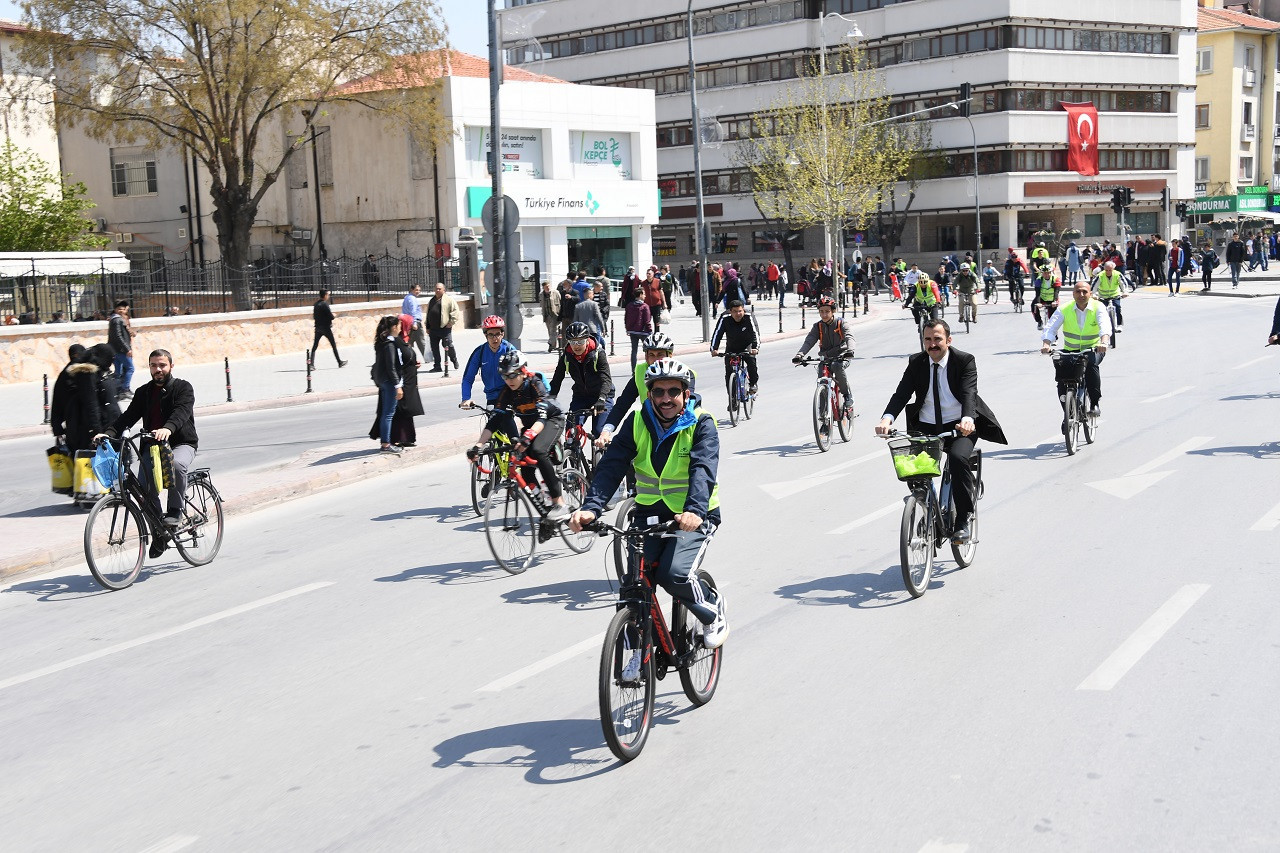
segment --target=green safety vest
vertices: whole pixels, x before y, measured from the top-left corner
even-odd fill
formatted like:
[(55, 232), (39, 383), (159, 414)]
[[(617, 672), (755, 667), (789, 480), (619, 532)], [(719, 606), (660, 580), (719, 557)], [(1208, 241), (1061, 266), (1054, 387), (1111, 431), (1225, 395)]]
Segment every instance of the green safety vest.
[(1055, 297), (1056, 281), (1051, 278), (1047, 280), (1043, 278), (1039, 280), (1038, 293), (1041, 302), (1045, 303), (1049, 303), (1053, 301)]
[(640, 389), (646, 387), (644, 378), (649, 366), (645, 360), (641, 357), (638, 361), (634, 369), (634, 380), (638, 394)]
[[(654, 448), (653, 437), (648, 426), (644, 421), (642, 410), (633, 414), (633, 435), (637, 449), (633, 465), (636, 478), (636, 501), (638, 505), (651, 506), (661, 501), (674, 513), (684, 512), (688, 494), (690, 455), (697, 422), (677, 432), (671, 451), (661, 473), (654, 470), (652, 456)], [(713, 487), (707, 510), (715, 510), (719, 505), (717, 484)], [(695, 416), (700, 419), (706, 413), (700, 408), (695, 410)]]
[(1059, 311), (1063, 314), (1063, 323), (1062, 327), (1064, 348), (1070, 351), (1081, 351), (1095, 348), (1100, 341), (1101, 330), (1098, 312), (1103, 309), (1097, 300), (1091, 299), (1085, 311), (1085, 320), (1082, 328), (1077, 316), (1078, 309), (1073, 301), (1071, 305)]
[(915, 287), (915, 300), (928, 307), (932, 307), (936, 302), (931, 285), (925, 281), (918, 281)]
[(1122, 279), (1119, 273), (1113, 272), (1109, 277), (1105, 272), (1099, 274), (1098, 281), (1099, 297), (1107, 299), (1116, 298), (1120, 293)]

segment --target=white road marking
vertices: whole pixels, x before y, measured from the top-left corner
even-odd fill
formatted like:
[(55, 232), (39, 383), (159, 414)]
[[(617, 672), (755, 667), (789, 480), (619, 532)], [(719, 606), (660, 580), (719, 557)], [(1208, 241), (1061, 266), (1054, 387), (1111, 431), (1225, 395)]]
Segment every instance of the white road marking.
[(192, 845), (198, 840), (199, 836), (192, 836), (174, 835), (160, 841), (142, 850), (141, 853), (175, 853)]
[(1160, 401), (1171, 398), (1186, 391), (1193, 390), (1195, 386), (1184, 386), (1175, 390), (1165, 394), (1145, 399), (1140, 402), (1145, 404)]
[(1167, 477), (1172, 471), (1157, 472), (1156, 469), (1211, 441), (1212, 437), (1197, 436), (1189, 439), (1176, 447), (1162, 454), (1149, 462), (1137, 467), (1121, 477), (1088, 483), (1089, 486), (1122, 499), (1128, 499), (1133, 497)]
[(1233, 369), (1242, 369), (1257, 364), (1270, 358), (1270, 355), (1265, 355), (1235, 366)]
[(881, 518), (901, 509), (903, 502), (899, 500), (872, 513), (847, 523), (835, 529), (828, 531), (828, 535), (842, 535)]
[(158, 640), (163, 639), (235, 616), (312, 591), (334, 585), (335, 582), (326, 581), (309, 584), (206, 616), (183, 624), (98, 650), (75, 658), (1, 681), (0, 691), (46, 676), (53, 674)]
[(1132, 470), (1125, 476), (1136, 476), (1154, 471), (1169, 462), (1189, 452), (1202, 446), (1212, 440), (1212, 437), (1197, 436), (1191, 438), (1174, 448), (1162, 454), (1151, 461)]
[(1249, 528), (1252, 531), (1270, 531), (1275, 530), (1277, 526), (1280, 526), (1280, 504), (1277, 504)]
[(1118, 682), (1210, 588), (1208, 584), (1190, 584), (1182, 587), (1091, 674), (1078, 686), (1077, 690), (1107, 691), (1114, 687)]
[(921, 847), (919, 853), (967, 853), (970, 847), (968, 843), (955, 843), (945, 842), (940, 839), (929, 840), (925, 845)]
[(776, 500), (787, 498), (811, 488), (826, 484), (839, 478), (844, 470), (887, 455), (884, 451), (878, 451), (846, 462), (824, 468), (817, 472), (796, 479), (765, 484), (760, 484), (760, 488)]
[(591, 649), (600, 649), (604, 638), (602, 633), (525, 667), (509, 675), (494, 681), (480, 688), (476, 692), (498, 692), (514, 685), (526, 679), (541, 673), (557, 665)]

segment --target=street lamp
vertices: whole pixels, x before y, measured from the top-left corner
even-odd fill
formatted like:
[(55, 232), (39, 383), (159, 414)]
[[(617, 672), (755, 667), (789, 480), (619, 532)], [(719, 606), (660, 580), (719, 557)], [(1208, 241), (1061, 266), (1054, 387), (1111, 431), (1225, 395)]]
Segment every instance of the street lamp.
[[(828, 141), (826, 66), (826, 48), (825, 23), (828, 18), (835, 17), (849, 24), (850, 28), (844, 37), (848, 40), (863, 37), (855, 19), (836, 12), (826, 12), (820, 19), (820, 31), (819, 72), (822, 83), (821, 102), (823, 172), (827, 171), (829, 154), (828, 149)], [(824, 220), (824, 257), (827, 262), (834, 265), (832, 272), (833, 285), (840, 280), (843, 273), (843, 239), (839, 240), (839, 259), (834, 258), (832, 252), (832, 224), (829, 218)], [(825, 212), (828, 217), (831, 205), (830, 189), (826, 174), (823, 178)], [(840, 286), (841, 301), (843, 305), (844, 287)]]
[(947, 105), (961, 114), (966, 120), (970, 127), (973, 146), (973, 167), (975, 210), (975, 236), (976, 250), (974, 259), (976, 263), (981, 264), (982, 237), (981, 230), (981, 210), (980, 206), (978, 160), (976, 141), (976, 132), (964, 103), (953, 102)]
[(688, 0), (686, 30), (689, 60), (689, 85), (693, 134), (696, 212), (696, 243), (699, 265), (697, 275), (701, 278), (699, 293), (703, 340), (708, 342), (711, 336), (709, 294), (709, 277), (707, 235), (704, 211), (703, 188), (701, 164), (701, 124), (697, 101), (696, 69), (694, 56), (692, 0)]

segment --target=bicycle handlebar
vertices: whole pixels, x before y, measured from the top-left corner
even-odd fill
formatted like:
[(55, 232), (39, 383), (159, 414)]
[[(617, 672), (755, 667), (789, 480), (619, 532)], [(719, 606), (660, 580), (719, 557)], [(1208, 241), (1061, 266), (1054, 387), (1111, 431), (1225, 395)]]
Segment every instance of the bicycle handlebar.
[(854, 352), (846, 350), (829, 357), (819, 356), (806, 356), (792, 359), (794, 366), (805, 366), (816, 363), (842, 361), (854, 358)]
[(959, 431), (954, 429), (947, 432), (934, 435), (930, 435), (906, 432), (894, 429), (882, 434), (876, 433), (877, 437), (883, 439), (904, 438), (911, 439), (915, 438), (922, 439), (940, 438), (942, 439), (962, 437), (962, 435)]
[(673, 520), (641, 528), (624, 529), (608, 523), (600, 519), (596, 519), (589, 523), (581, 525), (584, 531), (596, 532), (601, 537), (611, 535), (627, 538), (639, 538), (645, 536), (672, 536), (680, 529), (677, 521)]

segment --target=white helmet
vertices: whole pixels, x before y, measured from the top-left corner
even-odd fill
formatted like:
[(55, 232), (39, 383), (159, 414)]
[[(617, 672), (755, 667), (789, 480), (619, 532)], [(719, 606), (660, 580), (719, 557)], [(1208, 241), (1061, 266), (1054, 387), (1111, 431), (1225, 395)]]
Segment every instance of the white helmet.
[(687, 389), (693, 386), (693, 372), (683, 363), (672, 358), (663, 358), (648, 367), (644, 376), (646, 387), (651, 387), (657, 381), (667, 379), (674, 379), (680, 381)]
[(673, 341), (667, 334), (660, 332), (655, 332), (644, 338), (641, 344), (641, 348), (646, 351), (651, 350), (664, 350), (668, 352), (673, 352), (675, 346)]

